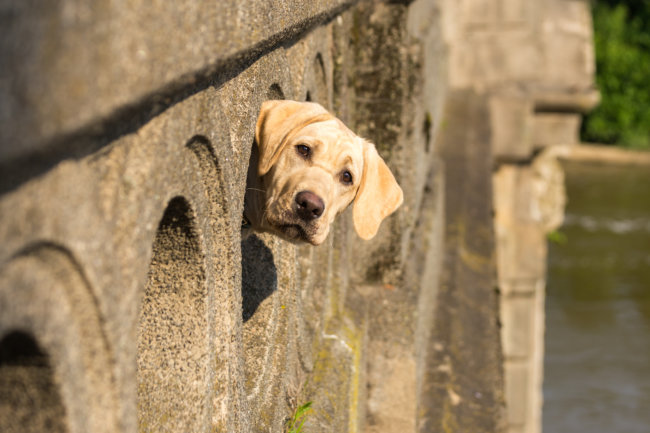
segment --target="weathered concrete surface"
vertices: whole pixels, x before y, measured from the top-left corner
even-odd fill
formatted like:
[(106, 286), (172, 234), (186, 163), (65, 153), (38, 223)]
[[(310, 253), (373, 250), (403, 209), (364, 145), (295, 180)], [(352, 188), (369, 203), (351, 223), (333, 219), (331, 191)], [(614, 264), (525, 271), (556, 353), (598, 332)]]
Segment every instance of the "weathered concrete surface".
[(2, 122), (10, 128), (4, 128), (0, 136), (2, 161), (10, 160), (33, 150), (47, 148), (51, 137), (72, 132), (83, 127), (91, 127), (125, 107), (140, 104), (131, 114), (146, 108), (158, 111), (171, 103), (177, 93), (191, 93), (207, 85), (218, 85), (233, 75), (228, 70), (240, 70), (249, 65), (263, 53), (288, 40), (298, 38), (313, 26), (341, 12), (355, 2), (342, 0), (324, 0), (316, 2), (282, 1), (170, 2), (153, 6), (147, 1), (131, 2), (127, 5), (106, 1), (93, 2), (91, 6), (83, 1), (67, 0), (48, 3), (47, 8), (35, 2), (3, 2), (2, 50), (0, 57), (10, 59), (0, 76)]
[[(365, 432), (415, 432), (420, 430), (424, 408), (423, 394), (438, 285), (442, 255), (443, 211), (443, 188), (442, 165), (435, 156), (432, 135), (438, 130), (431, 119), (440, 119), (435, 90), (441, 75), (429, 63), (436, 62), (423, 51), (432, 45), (437, 36), (437, 19), (431, 2), (417, 2), (411, 5), (399, 2), (360, 4), (353, 12), (353, 63), (357, 66), (348, 80), (355, 92), (353, 124), (358, 132), (378, 144), (378, 148), (394, 167), (400, 183), (410, 191), (400, 212), (382, 230), (379, 237), (370, 242), (353, 244), (354, 264), (352, 278), (360, 287), (363, 303), (368, 305), (367, 394)], [(423, 254), (413, 255), (408, 252), (420, 250)]]
[(96, 151), (121, 135), (134, 132), (155, 116), (181, 100), (208, 87), (219, 87), (272, 50), (301, 38), (305, 33), (350, 7), (356, 0), (324, 0), (316, 2), (285, 1), (167, 2), (152, 7), (149, 2), (130, 2), (128, 6), (103, 0), (89, 5), (82, 1), (63, 0), (48, 3), (47, 7), (31, 2), (4, 2), (0, 5), (3, 21), (0, 32), (0, 59), (11, 59), (0, 70), (0, 154), (1, 190), (6, 190), (50, 168), (53, 161), (64, 158), (84, 156)]
[(439, 143), (439, 152), (445, 164), (444, 200), (445, 214), (445, 247), (432, 341), (433, 345), (427, 364), (424, 412), (422, 431), (448, 431), (497, 432), (504, 431), (503, 412), (504, 408), (502, 362), (497, 312), (498, 299), (495, 283), (494, 235), (491, 218), (492, 208), (491, 183), (483, 181), (492, 171), (490, 136), (489, 110), (487, 98), (470, 91), (450, 93), (444, 115), (447, 128), (442, 132)]
[[(1, 335), (16, 329), (33, 337), (49, 357), (65, 418), (56, 419), (70, 431), (279, 431), (295, 406), (312, 399), (315, 407), (306, 427), (310, 431), (361, 431), (366, 424), (367, 365), (374, 363), (369, 354), (368, 294), (356, 291), (359, 281), (380, 286), (378, 267), (358, 272), (350, 263), (367, 245), (355, 240), (347, 214), (343, 215), (326, 246), (297, 248), (271, 236), (253, 237), (240, 244), (239, 232), (247, 168), (259, 104), (269, 98), (312, 99), (330, 107), (353, 126), (370, 122), (351, 81), (359, 75), (363, 43), (350, 50), (350, 41), (365, 32), (368, 9), (385, 8), (388, 18), (405, 28), (406, 6), (392, 19), (393, 6), (367, 4), (365, 10), (342, 12), (347, 3), (323, 3), (299, 10), (289, 4), (254, 7), (240, 19), (250, 25), (229, 32), (219, 27), (236, 13), (225, 5), (216, 25), (186, 36), (180, 35), (192, 16), (189, 10), (175, 16), (163, 7), (141, 17), (141, 30), (126, 26), (120, 36), (109, 32), (103, 36), (137, 46), (144, 40), (153, 62), (135, 67), (118, 52), (93, 49), (96, 28), (123, 26), (126, 16), (139, 17), (138, 9), (105, 15), (91, 8), (86, 28), (54, 27), (53, 41), (75, 41), (80, 53), (65, 45), (53, 54), (69, 56), (70, 74), (41, 88), (41, 82), (64, 73), (58, 60), (40, 59), (40, 71), (15, 52), (7, 85), (20, 93), (20, 70), (50, 97), (43, 107), (24, 97), (12, 121), (28, 133), (17, 141), (3, 136), (3, 150), (12, 142), (19, 154), (4, 154), (2, 161), (21, 173), (32, 166), (25, 158), (43, 158), (52, 168), (35, 177), (15, 177), (3, 171), (5, 192), (0, 203), (2, 248)], [(400, 166), (399, 157), (419, 161), (422, 173), (414, 177), (405, 169), (402, 184), (416, 194), (408, 199), (412, 210), (435, 191), (424, 191), (432, 158), (416, 158), (416, 149), (430, 147), (420, 124), (395, 124), (403, 130), (397, 143), (374, 137), (393, 166)], [(381, 263), (394, 263), (389, 287), (404, 287), (399, 264), (407, 262), (405, 247), (415, 221), (410, 212), (386, 224), (373, 247)], [(418, 68), (409, 74), (397, 58), (398, 83), (378, 77), (405, 94), (396, 117), (425, 119), (423, 104), (414, 101), (410, 82), (420, 80)], [(407, 353), (400, 353), (416, 365), (413, 328), (416, 297), (408, 297), (399, 308), (410, 333)], [(25, 8), (16, 23), (45, 25)], [(80, 158), (59, 161), (70, 146), (80, 146)], [(169, 23), (168, 37), (149, 28), (157, 21)], [(47, 43), (37, 32), (28, 34), (28, 45)], [(50, 272), (39, 257), (59, 256)], [(79, 95), (62, 96), (73, 82), (80, 86)], [(413, 135), (412, 128), (421, 144), (410, 150), (406, 141)], [(397, 51), (406, 36), (396, 35), (389, 41)], [(86, 128), (87, 123), (116, 126), (117, 130)], [(82, 13), (75, 3), (65, 3), (66, 13)], [(60, 19), (56, 12), (42, 11), (46, 20)], [(3, 117), (6, 134), (13, 134), (11, 122)], [(64, 136), (64, 153), (52, 148)], [(413, 370), (409, 378), (414, 393), (418, 382)], [(202, 13), (217, 15), (213, 5), (202, 8)], [(436, 286), (435, 274), (426, 284), (429, 292)], [(168, 46), (162, 43), (172, 35), (181, 37)], [(245, 50), (234, 62), (227, 59), (238, 50)], [(79, 273), (74, 285), (67, 266)], [(431, 241), (423, 249), (435, 251), (438, 243)], [(425, 219), (441, 220), (429, 209)], [(402, 290), (395, 289), (394, 300), (401, 300)], [(257, 20), (260, 32), (248, 28)], [(64, 276), (47, 279), (47, 272)], [(214, 51), (220, 40), (229, 43)], [(34, 118), (39, 128), (28, 128)], [(393, 381), (389, 393), (401, 384)]]
[[(224, 389), (218, 394), (237, 403), (226, 367), (216, 368), (220, 361), (225, 365), (238, 358), (226, 350), (215, 353), (214, 329), (228, 329), (241, 318), (237, 311), (239, 294), (228, 290), (207, 291), (208, 287), (232, 287), (238, 280), (237, 271), (227, 264), (237, 260), (240, 252), (232, 247), (239, 234), (227, 228), (228, 214), (223, 211), (224, 189), (235, 183), (221, 180), (215, 152), (231, 152), (219, 116), (202, 116), (201, 112), (220, 103), (214, 92), (205, 92), (171, 109), (167, 116), (158, 117), (135, 134), (123, 137), (102, 154), (79, 161), (60, 164), (44, 178), (29, 182), (21, 189), (3, 197), (0, 213), (2, 217), (3, 262), (10, 267), (23, 255), (33, 263), (22, 275), (38, 274), (43, 267), (32, 259), (53, 250), (68, 259), (84, 283), (74, 290), (69, 278), (63, 278), (61, 293), (57, 296), (53, 288), (54, 281), (19, 282), (35, 291), (22, 305), (13, 293), (19, 281), (1, 285), (8, 297), (2, 304), (2, 330), (18, 328), (33, 334), (51, 356), (70, 421), (70, 431), (132, 431), (136, 429), (137, 372), (135, 360), (139, 358), (157, 362), (171, 343), (176, 358), (190, 348), (201, 357), (211, 355), (207, 360), (211, 374), (191, 366), (195, 361), (190, 356), (176, 367), (185, 370), (182, 380), (200, 381), (199, 388), (210, 389), (217, 383)], [(182, 237), (166, 235), (168, 225), (160, 223), (163, 215), (177, 213), (174, 197), (184, 197), (195, 217), (182, 219), (174, 230), (195, 232), (189, 245)], [(146, 292), (160, 296), (171, 281), (187, 292), (178, 297), (204, 304), (203, 311), (170, 299), (158, 299), (158, 306), (147, 307), (142, 304), (147, 279), (152, 279)], [(183, 330), (201, 327), (206, 334), (199, 347), (192, 347)], [(180, 250), (166, 259), (154, 253), (159, 242)], [(162, 405), (168, 394), (160, 390), (149, 398)], [(139, 323), (144, 326), (145, 341), (138, 345)], [(227, 416), (228, 412), (213, 414), (207, 412), (206, 420)], [(66, 336), (84, 331), (88, 341)], [(224, 313), (205, 316), (219, 305)], [(52, 273), (61, 274), (61, 266), (54, 262)], [(173, 369), (166, 361), (156, 365), (164, 369)], [(185, 261), (192, 256), (199, 262), (193, 266)], [(57, 303), (48, 302), (45, 294), (56, 297)], [(192, 287), (198, 283), (206, 288), (198, 291)], [(171, 308), (176, 311), (174, 317), (164, 312)], [(39, 309), (32, 300), (45, 301)], [(157, 339), (159, 344), (148, 344), (148, 339)], [(181, 118), (187, 129), (177, 127)], [(196, 277), (203, 272), (203, 285)], [(179, 336), (174, 343), (163, 341)], [(97, 408), (88, 407), (95, 399)], [(205, 329), (206, 319), (213, 325)], [(187, 244), (196, 252), (190, 255)], [(212, 148), (212, 143), (224, 143)], [(198, 271), (188, 270), (187, 264)]]
[[(505, 183), (531, 175), (520, 187), (544, 190), (544, 165), (528, 166), (539, 148), (573, 135), (576, 120), (561, 113), (593, 103), (584, 3), (571, 1), (570, 13), (562, 15), (559, 0), (543, 5), (530, 1), (319, 1), (130, 3), (61, 1), (40, 5), (30, 2), (0, 2), (0, 324), (0, 430), (18, 431), (121, 432), (170, 431), (280, 432), (296, 407), (310, 400), (314, 405), (305, 425), (306, 432), (494, 432), (530, 424), (529, 416), (514, 404), (538, 391), (518, 385), (506, 367), (504, 388), (500, 334), (507, 354), (542, 340), (514, 334), (508, 324), (521, 325), (528, 303), (501, 316), (505, 328), (499, 333), (499, 302), (495, 278), (501, 241), (510, 242), (517, 229), (493, 232), (492, 170), (496, 161), (504, 162)], [(258, 109), (263, 100), (284, 98), (320, 102), (362, 135), (375, 142), (405, 191), (405, 205), (383, 224), (376, 239), (363, 243), (353, 232), (349, 211), (341, 215), (324, 246), (294, 246), (267, 234), (241, 240), (240, 226), (248, 167)], [(518, 377), (527, 384), (542, 374), (523, 367)], [(572, 66), (550, 64), (560, 46)], [(493, 203), (502, 208), (501, 186), (498, 174)], [(524, 257), (538, 273), (541, 255)], [(510, 166), (531, 171), (511, 176)], [(504, 416), (504, 390), (511, 409)], [(509, 251), (526, 251), (519, 243)]]

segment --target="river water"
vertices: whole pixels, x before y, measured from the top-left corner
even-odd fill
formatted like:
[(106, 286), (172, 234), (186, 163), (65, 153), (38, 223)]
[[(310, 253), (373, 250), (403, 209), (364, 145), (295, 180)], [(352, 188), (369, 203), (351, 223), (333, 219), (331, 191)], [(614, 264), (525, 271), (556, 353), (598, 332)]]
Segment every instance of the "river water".
[(568, 202), (565, 223), (560, 230), (567, 238), (550, 244), (549, 249), (546, 307), (545, 366), (543, 424), (543, 433), (650, 433), (650, 167), (612, 166), (571, 162), (566, 164)]

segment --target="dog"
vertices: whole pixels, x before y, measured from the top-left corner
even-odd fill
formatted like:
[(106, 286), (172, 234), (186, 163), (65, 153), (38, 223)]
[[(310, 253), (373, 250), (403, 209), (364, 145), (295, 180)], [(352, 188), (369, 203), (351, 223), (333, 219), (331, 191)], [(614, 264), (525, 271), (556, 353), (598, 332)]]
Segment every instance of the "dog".
[(375, 236), (382, 221), (403, 203), (403, 193), (389, 168), (377, 152), (373, 144), (355, 134), (338, 119), (317, 103), (285, 100), (270, 100), (262, 104), (256, 126), (255, 139), (249, 167), (244, 208), (244, 226), (249, 230), (272, 233), (295, 243), (306, 242), (317, 246), (327, 238), (333, 220), (353, 202), (353, 222), (356, 233), (367, 241)]

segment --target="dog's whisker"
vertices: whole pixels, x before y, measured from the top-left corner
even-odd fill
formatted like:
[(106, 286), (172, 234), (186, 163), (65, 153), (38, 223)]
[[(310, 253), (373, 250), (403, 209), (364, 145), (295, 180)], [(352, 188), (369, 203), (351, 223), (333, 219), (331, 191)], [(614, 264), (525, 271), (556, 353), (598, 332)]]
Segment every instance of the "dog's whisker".
[(264, 190), (250, 187), (247, 187), (246, 190), (254, 191), (262, 193), (266, 193), (265, 192)]
[(262, 214), (261, 221), (266, 221), (267, 214), (268, 212), (268, 208), (265, 207)]

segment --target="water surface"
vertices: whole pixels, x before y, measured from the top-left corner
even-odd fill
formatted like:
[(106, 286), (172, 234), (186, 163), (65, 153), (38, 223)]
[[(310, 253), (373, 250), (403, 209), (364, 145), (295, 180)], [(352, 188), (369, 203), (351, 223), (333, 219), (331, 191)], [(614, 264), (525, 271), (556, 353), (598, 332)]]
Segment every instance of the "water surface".
[(543, 425), (543, 433), (650, 433), (650, 167), (608, 166), (572, 162), (566, 164), (568, 201), (565, 223), (561, 230), (567, 237), (565, 244), (550, 244), (546, 306), (546, 338)]

